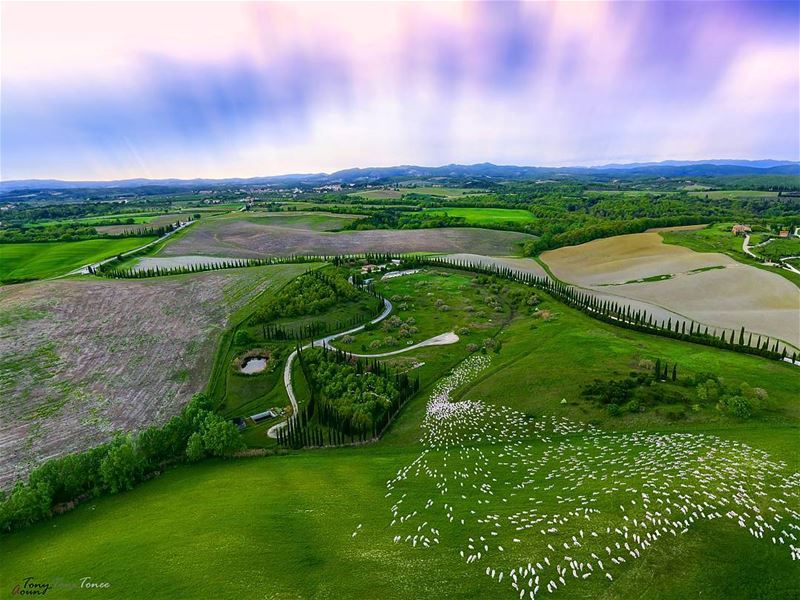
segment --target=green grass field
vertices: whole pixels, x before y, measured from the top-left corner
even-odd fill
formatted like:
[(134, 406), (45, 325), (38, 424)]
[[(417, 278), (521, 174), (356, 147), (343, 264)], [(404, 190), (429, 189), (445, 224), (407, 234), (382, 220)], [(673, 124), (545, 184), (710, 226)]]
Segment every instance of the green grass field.
[(743, 237), (732, 235), (731, 230), (733, 223), (717, 223), (701, 229), (680, 231), (665, 231), (659, 232), (666, 243), (680, 245), (699, 252), (718, 252), (728, 254), (738, 259), (746, 256), (742, 250)]
[(665, 243), (683, 246), (698, 252), (717, 252), (726, 254), (740, 262), (779, 274), (800, 287), (800, 276), (785, 269), (767, 266), (763, 264), (744, 253), (742, 249), (744, 237), (732, 235), (731, 230), (733, 223), (717, 223), (703, 229), (683, 231), (664, 231), (660, 232)]
[(529, 211), (521, 209), (475, 208), (451, 208), (449, 209), (430, 209), (425, 211), (426, 214), (433, 215), (445, 215), (453, 217), (461, 217), (465, 219), (467, 223), (472, 224), (489, 226), (507, 224), (523, 224), (534, 221), (534, 217)]
[[(36, 565), (37, 577), (67, 586), (86, 576), (111, 583), (116, 597), (137, 597), (146, 591), (156, 597), (207, 596), (222, 586), (231, 594), (248, 597), (312, 597), (373, 597), (377, 594), (401, 598), (418, 598), (435, 585), (438, 597), (515, 597), (476, 567), (465, 565), (458, 552), (464, 533), (458, 525), (446, 524), (440, 528), (441, 543), (428, 550), (394, 543), (390, 509), (394, 500), (386, 499), (386, 481), (418, 456), (419, 427), (424, 400), (415, 399), (383, 442), (366, 448), (299, 452), (286, 456), (210, 462), (177, 468), (127, 494), (90, 501), (70, 513), (0, 540), (0, 549), (7, 560), (2, 571), (0, 585), (10, 588)], [(712, 349), (663, 340), (602, 325), (596, 327), (584, 316), (565, 309), (557, 318), (533, 330), (527, 320), (520, 320), (504, 334), (518, 339), (507, 342), (488, 373), (462, 395), (518, 408), (559, 414), (563, 407), (552, 400), (611, 365), (624, 370), (626, 360), (651, 352), (669, 355), (701, 368), (719, 363), (724, 374), (746, 371), (782, 384), (787, 391), (769, 390), (784, 402), (798, 377), (788, 366)], [(729, 520), (704, 521), (677, 539), (668, 538), (629, 568), (615, 569), (614, 583), (598, 578), (572, 586), (562, 598), (653, 598), (786, 598), (797, 592), (798, 565), (790, 560), (785, 549), (754, 539)], [(699, 425), (652, 423), (653, 430), (709, 432), (726, 439), (743, 440), (797, 466), (796, 427), (789, 421), (739, 425), (730, 422)], [(404, 487), (404, 502), (414, 507), (425, 504), (431, 492), (426, 486)], [(540, 549), (533, 535), (518, 534), (522, 540), (514, 552), (529, 561)], [(588, 359), (575, 361), (574, 343), (589, 351)], [(496, 464), (494, 477), (512, 477), (509, 467)], [(52, 591), (53, 597), (72, 597), (64, 589)], [(169, 544), (151, 544), (155, 535), (169, 540)], [(570, 377), (564, 378), (564, 366), (571, 366)], [(544, 510), (556, 510), (555, 498)], [(618, 499), (606, 499), (607, 511)], [(599, 364), (587, 367), (599, 355)]]
[(0, 281), (12, 279), (40, 279), (64, 274), (83, 265), (105, 259), (141, 246), (153, 241), (156, 237), (134, 237), (119, 239), (95, 239), (73, 242), (56, 242), (0, 244)]
[(419, 273), (376, 282), (375, 286), (378, 293), (392, 301), (394, 307), (391, 315), (405, 322), (412, 328), (407, 335), (402, 333), (402, 325), (394, 325), (391, 318), (384, 322), (352, 336), (352, 341), (341, 338), (333, 343), (340, 348), (355, 353), (374, 353), (394, 351), (450, 331), (456, 331), (462, 338), (458, 345), (463, 346), (470, 342), (480, 344), (487, 337), (491, 337), (510, 316), (509, 306), (496, 294), (474, 283), (474, 276), (470, 274), (427, 270)]
[(748, 190), (714, 190), (712, 191), (692, 191), (688, 193), (693, 196), (715, 200), (727, 198), (735, 199), (748, 198), (759, 198), (776, 197), (779, 192), (770, 191)]
[[(88, 501), (71, 512), (0, 539), (0, 588), (11, 589), (26, 576), (54, 584), (48, 597), (73, 598), (81, 577), (111, 584), (112, 597), (206, 597), (224, 594), (246, 598), (423, 598), (517, 598), (519, 592), (485, 574), (486, 567), (499, 569), (567, 554), (581, 558), (594, 549), (605, 557), (606, 528), (633, 527), (633, 518), (642, 519), (640, 506), (630, 504), (630, 485), (641, 491), (661, 473), (639, 474), (642, 463), (657, 460), (669, 445), (646, 456), (625, 445), (625, 432), (694, 433), (749, 444), (786, 463), (782, 473), (800, 469), (798, 446), (800, 369), (787, 364), (639, 333), (597, 322), (542, 295), (537, 315), (500, 306), (493, 328), (503, 345), (499, 353), (489, 352), (490, 365), (453, 393), (450, 401), (471, 400), (494, 408), (499, 421), (506, 407), (543, 421), (544, 414), (590, 424), (612, 433), (605, 443), (634, 469), (614, 491), (601, 478), (584, 480), (578, 489), (562, 489), (565, 480), (548, 476), (559, 469), (562, 478), (587, 460), (602, 470), (608, 452), (584, 443), (582, 434), (555, 432), (546, 440), (531, 433), (496, 442), (481, 439), (453, 449), (422, 452), (421, 429), (431, 388), (466, 356), (463, 345), (426, 348), (392, 359), (392, 365), (416, 369), (424, 386), (380, 442), (360, 448), (296, 451), (286, 455), (201, 463), (173, 468), (129, 493)], [(800, 595), (800, 564), (791, 560), (787, 547), (757, 539), (725, 516), (711, 521), (700, 519), (679, 536), (668, 534), (634, 560), (605, 567), (613, 572), (613, 582), (601, 576), (572, 580), (551, 596), (567, 598), (668, 598), (783, 599)], [(616, 417), (579, 394), (582, 387), (593, 380), (622, 377), (654, 358), (677, 362), (681, 378), (708, 370), (730, 383), (764, 387), (770, 399), (761, 414), (745, 421), (721, 414), (712, 406), (680, 412), (657, 409)], [(471, 275), (427, 273), (388, 281), (382, 291), (414, 293), (418, 322), (430, 308), (419, 299), (428, 293), (475, 304), (491, 288), (474, 288)], [(538, 529), (513, 530), (513, 515), (557, 514), (595, 494), (598, 513), (569, 519), (546, 537)], [(519, 470), (555, 450), (570, 452), (570, 458), (532, 471)], [(485, 558), (468, 565), (459, 553), (484, 543), (493, 545)], [(477, 467), (491, 470), (489, 493), (475, 481)], [(403, 514), (418, 513), (392, 526), (394, 505)], [(437, 539), (428, 547), (410, 542), (423, 534)], [(561, 549), (573, 536), (583, 541), (581, 548)], [(708, 452), (704, 458), (713, 474), (718, 455)], [(453, 505), (466, 523), (446, 519)], [(599, 531), (603, 542), (594, 547), (589, 531)], [(693, 477), (676, 480), (675, 484), (699, 485)], [(510, 284), (495, 295), (506, 297), (517, 285)], [(627, 522), (617, 514), (622, 503), (627, 503)], [(419, 323), (432, 331), (447, 323)], [(460, 321), (460, 308), (453, 308), (453, 323)], [(788, 498), (790, 508), (798, 510), (796, 499)], [(448, 310), (434, 318), (451, 318)], [(560, 552), (548, 552), (548, 541)], [(387, 486), (401, 472), (406, 476)]]
[(783, 257), (796, 256), (800, 256), (800, 239), (796, 238), (783, 239), (777, 238), (762, 246), (755, 249), (756, 253), (772, 260), (777, 260)]
[(458, 197), (480, 195), (485, 192), (482, 190), (467, 188), (453, 188), (441, 187), (423, 186), (421, 187), (407, 187), (401, 188), (405, 194), (416, 194), (438, 196), (448, 198), (454, 198)]
[(40, 226), (68, 224), (75, 223), (83, 225), (91, 225), (119, 220), (125, 222), (130, 219), (135, 224), (143, 224), (148, 223), (164, 215), (174, 213), (165, 213), (162, 211), (153, 211), (151, 212), (117, 213), (86, 217), (44, 220), (35, 222), (32, 226)]

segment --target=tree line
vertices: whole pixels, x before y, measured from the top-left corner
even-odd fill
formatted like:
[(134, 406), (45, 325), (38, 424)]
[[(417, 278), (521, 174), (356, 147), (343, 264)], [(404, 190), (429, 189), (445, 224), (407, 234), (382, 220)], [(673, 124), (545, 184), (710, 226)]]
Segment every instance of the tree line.
[(340, 302), (358, 299), (360, 291), (352, 285), (338, 272), (326, 273), (318, 270), (314, 270), (301, 275), (282, 288), (267, 304), (255, 311), (250, 320), (251, 324), (267, 323), (279, 318), (294, 317), (319, 314)]
[(364, 442), (378, 438), (401, 408), (420, 388), (419, 378), (411, 379), (406, 372), (401, 372), (391, 369), (376, 359), (355, 358), (350, 354), (337, 349), (312, 348), (304, 350), (298, 349), (298, 359), (301, 370), (309, 385), (310, 393), (309, 401), (295, 419), (290, 419), (287, 427), (279, 432), (278, 440), (281, 445), (294, 448), (329, 445), (333, 446)]
[(168, 465), (180, 462), (194, 462), (209, 456), (227, 456), (244, 448), (244, 442), (236, 426), (215, 412), (208, 397), (197, 393), (180, 413), (161, 427), (150, 427), (136, 434), (119, 434), (112, 441), (88, 450), (48, 460), (31, 472), (27, 482), (18, 481), (7, 497), (0, 491), (0, 531), (11, 531), (50, 517), (55, 512), (60, 512), (88, 499), (129, 490), (141, 481), (155, 476)]
[[(737, 336), (735, 332), (724, 330), (718, 335), (699, 323), (683, 321), (669, 319), (659, 320), (645, 310), (633, 310), (630, 306), (607, 300), (602, 300), (590, 293), (548, 278), (494, 264), (484, 264), (467, 261), (456, 261), (434, 256), (416, 256), (406, 259), (407, 266), (437, 266), (493, 275), (535, 287), (548, 293), (565, 304), (579, 310), (596, 319), (633, 330), (764, 357), (777, 360), (783, 360), (789, 357), (785, 344), (778, 340), (749, 332), (742, 327)], [(791, 353), (791, 361), (797, 361), (797, 351)]]
[[(268, 340), (287, 341), (298, 341), (316, 338), (362, 325), (364, 320), (360, 315), (354, 315), (348, 319), (334, 322), (314, 321), (298, 327), (286, 327), (282, 325), (273, 323), (261, 323), (262, 340)], [(384, 300), (378, 296), (372, 314), (372, 318), (376, 317), (384, 310)]]
[(143, 269), (128, 268), (120, 269), (114, 266), (138, 255), (136, 252), (125, 257), (119, 256), (93, 271), (94, 275), (118, 279), (136, 279), (194, 273), (208, 271), (234, 268), (277, 265), (282, 264), (297, 264), (323, 262), (329, 262), (336, 266), (340, 266), (360, 260), (370, 262), (386, 262), (400, 256), (386, 253), (366, 253), (335, 255), (300, 255), (294, 254), (284, 257), (251, 258), (243, 259), (225, 259), (220, 261)]
[(0, 243), (26, 243), (49, 242), (71, 242), (92, 239), (119, 239), (135, 237), (145, 237), (154, 236), (161, 237), (178, 226), (174, 224), (156, 227), (148, 227), (136, 228), (118, 233), (109, 233), (99, 232), (94, 225), (90, 226), (77, 223), (68, 223), (43, 226), (29, 227), (22, 226), (14, 227), (7, 227), (0, 229)]

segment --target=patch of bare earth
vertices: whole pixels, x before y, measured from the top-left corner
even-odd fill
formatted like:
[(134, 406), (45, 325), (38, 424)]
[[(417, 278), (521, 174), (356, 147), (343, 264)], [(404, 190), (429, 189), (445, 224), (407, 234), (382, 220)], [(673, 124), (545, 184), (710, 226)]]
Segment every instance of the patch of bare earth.
[(237, 257), (253, 257), (299, 255), (341, 254), (371, 252), (467, 252), (492, 255), (507, 255), (517, 253), (520, 243), (532, 238), (528, 235), (515, 232), (469, 228), (454, 228), (407, 230), (368, 230), (364, 231), (322, 232), (255, 223), (244, 220), (223, 219), (200, 224), (179, 239), (168, 245), (161, 251), (160, 256), (179, 256), (197, 254)]
[[(259, 224), (297, 229), (302, 229), (314, 231), (338, 231), (352, 222), (365, 217), (360, 215), (320, 212), (282, 212), (250, 211), (245, 214), (244, 219)], [(235, 217), (242, 218), (238, 213)]]
[(220, 334), (230, 314), (249, 299), (269, 287), (281, 285), (308, 267), (299, 265), (285, 265), (144, 280), (58, 280), (8, 287), (0, 290), (0, 488), (5, 488), (45, 459), (86, 448), (108, 440), (116, 430), (133, 430), (162, 423), (178, 412), (191, 395), (205, 387)]
[(788, 280), (773, 273), (744, 264), (737, 264), (721, 269), (715, 269), (662, 281), (630, 284), (615, 287), (613, 292), (647, 302), (672, 307), (693, 320), (735, 330), (743, 326), (746, 330), (759, 333), (787, 342), (800, 349), (800, 290)]
[[(677, 313), (693, 321), (719, 328), (737, 331), (741, 328), (787, 342), (795, 347), (800, 347), (800, 292), (790, 281), (773, 273), (740, 263), (725, 255), (717, 253), (699, 253), (680, 246), (665, 244), (657, 232), (612, 237), (543, 253), (542, 258), (559, 279), (603, 293), (626, 298)], [(661, 281), (640, 281), (649, 277), (668, 276)]]
[(698, 253), (680, 246), (664, 244), (660, 235), (654, 232), (618, 236), (596, 240), (576, 246), (565, 247), (543, 253), (541, 257), (559, 279), (582, 285), (617, 284), (660, 275), (686, 272), (713, 266), (723, 266), (740, 264), (731, 258), (721, 254), (711, 253)]

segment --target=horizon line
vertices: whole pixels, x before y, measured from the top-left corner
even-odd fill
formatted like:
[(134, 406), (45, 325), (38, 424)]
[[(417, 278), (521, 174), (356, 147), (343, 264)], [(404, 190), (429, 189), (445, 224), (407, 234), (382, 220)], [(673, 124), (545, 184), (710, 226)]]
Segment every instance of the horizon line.
[(0, 175), (0, 184), (23, 182), (45, 182), (50, 181), (64, 183), (108, 183), (138, 181), (151, 181), (155, 182), (171, 180), (189, 182), (197, 180), (219, 181), (308, 176), (329, 176), (346, 171), (413, 167), (427, 169), (439, 169), (447, 167), (471, 167), (484, 165), (498, 167), (530, 168), (556, 170), (577, 169), (601, 169), (607, 167), (657, 166), (677, 162), (698, 165), (726, 162), (766, 162), (787, 163), (800, 166), (800, 160), (767, 158), (710, 158), (697, 160), (685, 159), (643, 160), (627, 162), (611, 162), (595, 164), (578, 164), (555, 166), (548, 165), (500, 164), (487, 161), (475, 163), (449, 163), (438, 165), (424, 165), (408, 163), (387, 165), (355, 166), (329, 171), (312, 171), (240, 176), (214, 177), (197, 176), (193, 177), (132, 177), (116, 179), (70, 179), (38, 177), (15, 179), (4, 179)]

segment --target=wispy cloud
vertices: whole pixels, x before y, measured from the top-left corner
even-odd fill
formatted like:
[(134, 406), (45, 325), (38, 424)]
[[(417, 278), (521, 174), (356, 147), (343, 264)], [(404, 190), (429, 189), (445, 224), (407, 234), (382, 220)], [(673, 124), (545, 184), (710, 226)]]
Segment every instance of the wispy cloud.
[(326, 170), (370, 164), (473, 162), (482, 161), (550, 165), (673, 158), (744, 157), (800, 158), (800, 7), (794, 2), (326, 3), (4, 3), (2, 6), (2, 88), (0, 92), (0, 175), (5, 179), (28, 177), (105, 178), (144, 176), (226, 176)]

